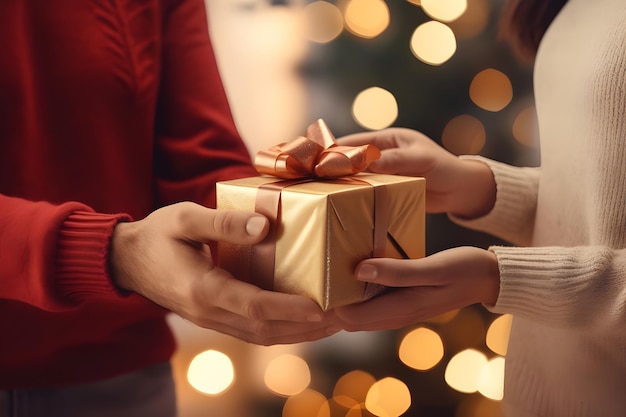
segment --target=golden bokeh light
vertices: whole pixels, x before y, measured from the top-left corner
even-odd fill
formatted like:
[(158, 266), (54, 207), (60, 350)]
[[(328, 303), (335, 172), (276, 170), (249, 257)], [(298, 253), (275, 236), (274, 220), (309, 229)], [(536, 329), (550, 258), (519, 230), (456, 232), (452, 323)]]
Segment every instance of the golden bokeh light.
[(345, 415), (340, 416), (342, 417), (381, 417), (374, 414), (373, 414), (366, 408), (364, 403), (360, 403), (362, 404), (356, 405), (348, 410)]
[(362, 417), (362, 408), (358, 405), (357, 405), (353, 407), (346, 413), (345, 417)]
[(268, 389), (278, 395), (285, 396), (291, 396), (296, 395), (304, 391), (308, 386), (311, 380), (311, 376), (309, 367), (305, 360), (297, 356), (289, 354), (284, 354), (273, 359), (268, 365), (265, 371), (264, 382)]
[(367, 410), (379, 417), (398, 417), (408, 410), (411, 404), (411, 397), (410, 392), (406, 384), (400, 380), (392, 377), (386, 377), (374, 383), (368, 392), (365, 403)]
[(464, 13), (457, 19), (449, 23), (449, 25), (459, 39), (466, 39), (477, 35), (485, 30), (489, 22), (490, 12), (490, 3), (486, 0), (472, 0), (467, 3), (467, 7)]
[(355, 370), (343, 375), (336, 383), (333, 393), (333, 400), (339, 404), (347, 408), (351, 408), (356, 406), (361, 403), (364, 403), (369, 390), (376, 381), (376, 379), (370, 374), (366, 372), (358, 370)]
[(441, 65), (450, 59), (456, 51), (456, 40), (453, 31), (446, 24), (436, 21), (429, 21), (418, 26), (413, 33), (410, 43), (410, 47), (412, 52), (418, 59), (427, 64), (435, 66)]
[(398, 113), (398, 106), (395, 98), (391, 92), (379, 87), (371, 87), (358, 94), (353, 103), (352, 112), (354, 118), (357, 123), (366, 129), (377, 130), (387, 128), (397, 119)]
[(385, 1), (381, 0), (349, 0), (345, 7), (344, 13), (345, 27), (353, 34), (363, 38), (370, 39), (379, 35), (386, 30), (390, 23), (390, 11)]
[(305, 19), (306, 17), (308, 39), (317, 43), (326, 43), (330, 42), (339, 36), (342, 32), (344, 28), (344, 20), (343, 15), (337, 6), (326, 1), (318, 0), (308, 4), (304, 8)]
[(469, 155), (478, 154), (482, 149), (486, 142), (486, 132), (484, 126), (481, 121), (474, 117), (469, 115), (461, 115), (454, 118), (447, 123), (442, 133), (442, 145), (451, 152), (457, 155)]
[(522, 144), (531, 148), (537, 148), (539, 144), (538, 122), (537, 120), (536, 109), (533, 105), (524, 109), (518, 114), (513, 123), (512, 132), (515, 139)]
[(486, 343), (490, 350), (499, 355), (504, 356), (506, 355), (512, 320), (512, 315), (506, 314), (495, 319), (488, 328), (486, 336)]
[(228, 389), (234, 381), (234, 368), (232, 362), (228, 356), (221, 352), (213, 350), (207, 350), (195, 356), (190, 363), (187, 372), (187, 380), (192, 387), (203, 394), (212, 395), (217, 395), (222, 393)]
[(420, 327), (413, 330), (404, 336), (399, 347), (398, 354), (401, 361), (406, 365), (414, 369), (423, 371), (431, 369), (439, 363), (443, 357), (444, 353), (444, 346), (441, 337), (433, 330), (424, 327)]
[(502, 72), (492, 68), (488, 68), (477, 74), (473, 79), (470, 85), (469, 94), (471, 99), (475, 104), (483, 109), (494, 112), (500, 111), (508, 105), (513, 100), (513, 91), (510, 79)]
[(502, 400), (504, 388), (504, 378), (505, 358), (498, 356), (489, 360), (485, 366), (480, 376), (478, 384), (478, 391), (484, 396), (493, 400)]
[(463, 15), (467, 8), (467, 0), (421, 0), (421, 5), (425, 13), (432, 18), (444, 22), (451, 22)]
[(473, 393), (478, 391), (479, 387), (480, 379), (488, 361), (486, 356), (480, 351), (473, 349), (466, 349), (453, 356), (447, 365), (444, 376), (446, 383), (452, 388), (460, 392), (467, 393)]
[(289, 397), (283, 406), (282, 417), (331, 417), (330, 408), (326, 397), (317, 391), (309, 389), (307, 389), (298, 394), (290, 397)]

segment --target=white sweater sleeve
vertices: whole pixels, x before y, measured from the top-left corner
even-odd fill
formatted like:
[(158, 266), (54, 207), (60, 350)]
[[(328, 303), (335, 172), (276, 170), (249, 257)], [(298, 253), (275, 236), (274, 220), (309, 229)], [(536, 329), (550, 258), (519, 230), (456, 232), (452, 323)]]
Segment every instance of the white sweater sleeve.
[(465, 227), (488, 233), (512, 243), (519, 245), (530, 245), (534, 226), (539, 178), (539, 168), (515, 167), (479, 156), (461, 156), (461, 157), (461, 158), (481, 161), (489, 166), (493, 173), (497, 189), (495, 207), (486, 215), (479, 218), (468, 220), (449, 214), (450, 219), (454, 222)]
[(507, 313), (559, 327), (586, 327), (595, 331), (607, 330), (607, 326), (622, 328), (626, 321), (626, 249), (612, 249), (606, 246), (576, 246), (522, 247), (531, 245), (540, 172), (538, 168), (524, 168), (514, 167), (478, 156), (465, 156), (486, 163), (493, 172), (497, 188), (496, 203), (491, 212), (481, 218), (466, 220), (450, 215), (454, 222), (469, 228), (486, 232), (510, 242), (521, 247), (493, 246), (488, 249), (497, 255), (501, 279), (499, 296), (495, 306), (485, 306), (494, 313), (503, 314)]
[(594, 246), (580, 247), (539, 247), (529, 248), (493, 246), (488, 249), (497, 255), (501, 277), (500, 292), (496, 305), (488, 308), (495, 313), (509, 313), (556, 326), (579, 327), (588, 327), (598, 330), (610, 328), (623, 328), (626, 321), (626, 298), (623, 293), (626, 288), (626, 250), (615, 250), (605, 247)]

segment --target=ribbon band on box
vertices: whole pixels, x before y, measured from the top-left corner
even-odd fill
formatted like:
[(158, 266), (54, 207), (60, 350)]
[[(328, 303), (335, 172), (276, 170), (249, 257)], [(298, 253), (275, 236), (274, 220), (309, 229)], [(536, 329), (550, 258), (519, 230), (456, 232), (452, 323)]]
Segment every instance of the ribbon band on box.
[[(266, 216), (270, 223), (270, 229), (265, 239), (253, 247), (254, 254), (249, 270), (254, 273), (254, 278), (261, 288), (274, 289), (274, 279), (277, 226), (280, 219), (281, 207), (281, 195), (283, 188), (312, 181), (311, 179), (297, 179), (265, 184), (260, 186), (257, 190), (257, 196), (255, 202), (255, 211)], [(372, 186), (374, 190), (374, 228), (372, 257), (383, 257), (385, 253), (387, 236), (390, 220), (390, 212), (388, 192), (385, 185), (373, 185), (362, 179), (347, 178), (327, 180), (334, 184), (366, 184)]]

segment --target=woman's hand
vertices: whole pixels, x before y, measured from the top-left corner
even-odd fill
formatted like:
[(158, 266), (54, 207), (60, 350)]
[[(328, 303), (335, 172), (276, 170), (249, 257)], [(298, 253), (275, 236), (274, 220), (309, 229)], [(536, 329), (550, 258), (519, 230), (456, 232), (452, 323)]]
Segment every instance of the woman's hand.
[(390, 288), (374, 298), (364, 302), (337, 308), (335, 312), (341, 326), (348, 331), (395, 329), (433, 317), (443, 313), (478, 303), (489, 305), (495, 304), (499, 291), (499, 272), (496, 256), (489, 251), (472, 247), (460, 247), (443, 251), (422, 259), (407, 260), (378, 258), (365, 260), (358, 265), (356, 275), (359, 280), (385, 285)]
[(342, 145), (356, 146), (366, 144), (373, 144), (381, 150), (382, 157), (368, 166), (370, 171), (379, 173), (426, 177), (426, 210), (433, 213), (440, 212), (449, 212), (464, 218), (472, 218), (487, 214), (494, 206), (496, 189), (493, 176), (488, 166), (478, 161), (460, 159), (440, 146), (422, 133), (413, 130), (401, 128), (392, 128), (384, 130), (359, 133), (346, 136), (337, 140)]
[(202, 327), (212, 329), (253, 343), (266, 345), (314, 340), (327, 336), (337, 330), (329, 329), (329, 317), (333, 313), (324, 313), (316, 303), (305, 297), (263, 290), (251, 284), (238, 280), (226, 271), (215, 266), (208, 244), (211, 241), (225, 241), (241, 244), (253, 244), (262, 240), (267, 233), (269, 224), (266, 218), (258, 214), (250, 212), (209, 209), (193, 203), (179, 203), (159, 209), (140, 221), (117, 224), (112, 241), (110, 260), (113, 279), (120, 288), (140, 294), (165, 308)]

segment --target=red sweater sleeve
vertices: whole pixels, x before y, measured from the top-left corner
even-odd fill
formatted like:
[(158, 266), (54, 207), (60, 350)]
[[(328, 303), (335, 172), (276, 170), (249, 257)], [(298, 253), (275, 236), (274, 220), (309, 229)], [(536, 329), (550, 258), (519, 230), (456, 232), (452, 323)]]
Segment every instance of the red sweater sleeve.
[(177, 1), (172, 7), (164, 23), (161, 91), (157, 116), (156, 173), (157, 194), (162, 204), (185, 200), (191, 200), (214, 208), (215, 200), (215, 181), (258, 174), (251, 164), (248, 152), (236, 129), (219, 73), (209, 36), (204, 2), (200, 0)]
[[(221, 81), (209, 36), (204, 2), (200, 0), (164, 0), (163, 5), (159, 47), (154, 49), (159, 56), (157, 115), (154, 119), (154, 161), (151, 160), (152, 138), (138, 137), (148, 130), (141, 120), (152, 107), (152, 103), (116, 101), (125, 95), (104, 94), (111, 86), (105, 83), (88, 84), (92, 94), (84, 98), (69, 77), (62, 79), (67, 85), (67, 103), (49, 109), (55, 118), (37, 119), (38, 113), (29, 108), (27, 123), (19, 124), (21, 113), (3, 118), (9, 130), (4, 145), (13, 151), (0, 157), (5, 172), (10, 175), (10, 167), (21, 170), (19, 181), (0, 181), (9, 192), (0, 195), (0, 299), (22, 302), (44, 310), (59, 311), (90, 300), (132, 307), (140, 296), (124, 297), (115, 290), (108, 275), (107, 264), (109, 243), (116, 222), (144, 215), (152, 208), (188, 199), (208, 206), (214, 206), (216, 181), (256, 174), (246, 148), (237, 131)], [(67, 123), (62, 109), (98, 94), (102, 95), (97, 101), (70, 108), (75, 113), (91, 107), (95, 109), (72, 116), (78, 121)], [(28, 71), (9, 72), (8, 80), (15, 76), (24, 85), (23, 94), (33, 92), (32, 79), (21, 76)], [(132, 26), (137, 39), (130, 46), (154, 45), (145, 41), (140, 26)], [(80, 54), (53, 60), (57, 62), (77, 61), (76, 66), (85, 65)], [(42, 107), (48, 106), (47, 96), (36, 94), (29, 99)], [(116, 74), (120, 64), (115, 60), (102, 66)], [(144, 63), (142, 49), (138, 49), (136, 62)], [(80, 186), (73, 194), (65, 191), (60, 183), (70, 188)], [(145, 109), (129, 118), (128, 109)], [(61, 158), (71, 159), (71, 165), (55, 162)], [(151, 184), (154, 189), (153, 202), (148, 201)], [(72, 199), (71, 194), (82, 203), (61, 203)], [(97, 30), (109, 27), (98, 21)], [(72, 159), (67, 156), (68, 149), (76, 154)], [(92, 149), (102, 149), (99, 156)], [(103, 115), (92, 120), (92, 114)], [(103, 214), (119, 212), (132, 214)], [(16, 56), (21, 59), (21, 48)], [(69, 132), (63, 129), (74, 126)]]
[(71, 308), (87, 296), (94, 296), (119, 299), (121, 296), (108, 277), (107, 252), (113, 228), (121, 220), (129, 220), (128, 216), (121, 214), (97, 214), (83, 204), (70, 202), (56, 206), (45, 202), (33, 202), (22, 199), (0, 195), (0, 298), (26, 303), (46, 311), (58, 311)]
[(0, 44), (4, 60), (0, 68), (0, 284), (0, 332), (8, 342), (0, 344), (0, 388), (75, 383), (115, 375), (170, 358), (175, 343), (164, 319), (165, 310), (136, 294), (121, 294), (113, 285), (108, 272), (108, 252), (113, 229), (118, 222), (139, 219), (160, 206), (187, 199), (210, 206), (214, 205), (215, 181), (257, 174), (233, 121), (212, 50), (203, 0), (167, 0), (115, 2), (43, 2), (30, 8), (29, 2), (0, 2)]

